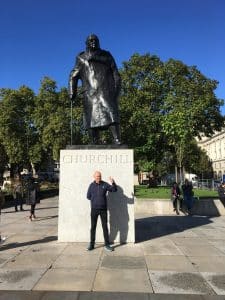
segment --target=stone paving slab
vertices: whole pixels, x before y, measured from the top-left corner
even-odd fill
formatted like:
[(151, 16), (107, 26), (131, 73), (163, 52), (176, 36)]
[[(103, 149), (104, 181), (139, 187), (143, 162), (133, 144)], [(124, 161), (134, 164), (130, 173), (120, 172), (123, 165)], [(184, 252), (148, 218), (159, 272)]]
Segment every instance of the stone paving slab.
[(82, 269), (95, 270), (98, 268), (99, 264), (99, 256), (97, 255), (75, 255), (71, 254), (73, 255), (62, 255), (56, 259), (57, 260), (53, 263), (52, 268), (67, 268), (72, 269), (70, 268)]
[(202, 272), (209, 272), (224, 273), (225, 271), (225, 257), (223, 256), (212, 256), (211, 255), (210, 260), (208, 256), (191, 256), (187, 258), (190, 260), (190, 261), (195, 267), (197, 271)]
[(57, 256), (50, 253), (49, 254), (45, 253), (40, 253), (36, 252), (38, 253), (31, 253), (27, 254), (22, 253), (15, 257), (4, 265), (4, 268), (16, 269), (19, 268), (29, 266), (29, 268), (33, 269), (37, 268), (43, 268), (48, 269), (52, 264), (55, 260)]
[(145, 270), (141, 270), (131, 269), (127, 270), (121, 269), (120, 270), (116, 269), (101, 269), (97, 271), (97, 273), (93, 290), (96, 291), (100, 291), (123, 292), (146, 292), (144, 293), (152, 292), (152, 290), (147, 271)]
[(210, 243), (208, 239), (207, 238), (195, 237), (179, 237), (181, 238), (176, 237), (172, 237), (171, 240), (177, 245), (194, 245), (192, 244), (197, 245), (206, 245), (206, 246), (210, 245)]
[(2, 251), (1, 249), (0, 254), (0, 256), (2, 260), (4, 260), (3, 264), (1, 265), (0, 266), (1, 267), (3, 267), (5, 263), (9, 260), (14, 258), (16, 256), (20, 254), (26, 247), (22, 248), (18, 247), (18, 248), (6, 250)]
[(206, 294), (211, 295), (215, 294), (215, 293), (208, 283), (204, 279), (199, 273), (174, 272), (156, 271), (149, 271), (149, 273), (154, 292), (158, 293), (189, 294)]
[(168, 271), (191, 272), (195, 272), (197, 271), (195, 267), (191, 262), (186, 256), (163, 255), (162, 255), (149, 255), (145, 256), (147, 267), (149, 270)]
[(49, 269), (39, 281), (33, 288), (33, 290), (62, 291), (88, 291), (92, 290), (92, 288), (96, 272), (92, 270), (70, 269), (68, 272), (68, 269)]
[(116, 269), (146, 269), (146, 265), (144, 257), (137, 257), (119, 256), (104, 256), (100, 266), (101, 268)]
[(66, 246), (53, 244), (45, 245), (38, 244), (40, 245), (35, 245), (28, 247), (22, 251), (21, 251), (15, 255), (4, 264), (3, 268), (15, 269), (28, 266), (28, 264), (31, 269), (40, 268), (45, 268), (45, 269), (49, 268)]
[(15, 290), (13, 289), (20, 290), (31, 290), (36, 282), (41, 278), (45, 271), (45, 269), (35, 269), (21, 268), (16, 270), (8, 269), (0, 269), (0, 290)]
[(149, 242), (150, 243), (144, 243), (143, 246), (144, 255), (183, 255), (182, 251), (170, 240), (166, 238), (164, 239), (162, 239), (155, 242), (154, 240)]
[(16, 228), (14, 223), (13, 223), (3, 226), (1, 230), (5, 235), (18, 234), (24, 233), (23, 234), (29, 234), (35, 236), (35, 235), (39, 236), (45, 234), (48, 229), (51, 230), (52, 228), (47, 226), (47, 228), (45, 227), (37, 226), (33, 224), (35, 221), (31, 222), (27, 220), (21, 220), (25, 223), (23, 224), (17, 224)]
[(205, 278), (209, 285), (213, 288), (216, 293), (216, 294), (221, 295), (225, 295), (225, 271), (223, 274), (213, 273), (207, 273), (205, 272), (201, 273), (204, 278)]
[(225, 241), (223, 240), (209, 240), (210, 245), (211, 244), (219, 250), (225, 254)]
[(53, 255), (58, 255), (62, 253), (66, 247), (66, 245), (64, 244), (60, 244), (56, 241), (52, 241), (52, 243), (44, 244), (46, 243), (35, 245), (30, 246), (29, 249), (27, 249), (23, 252), (27, 254), (33, 253), (36, 253), (49, 254), (49, 253)]
[(185, 230), (180, 232), (176, 232), (168, 234), (168, 237), (172, 238), (170, 239), (175, 238), (198, 238), (200, 235), (196, 231), (192, 229), (193, 230)]
[(221, 239), (225, 240), (225, 230), (224, 228), (220, 228), (219, 230), (215, 228), (213, 229), (204, 229), (204, 231), (202, 228), (198, 229), (200, 235), (204, 237), (217, 239)]
[[(4, 249), (6, 244), (13, 244), (12, 247), (13, 248), (17, 243), (17, 246), (22, 246), (20, 247), (32, 245), (35, 243), (35, 239), (36, 240), (38, 244), (42, 238), (43, 239), (46, 236), (43, 234), (24, 234), (24, 231), (23, 233), (15, 234), (8, 236), (7, 241), (0, 249)], [(6, 235), (5, 232), (2, 228), (2, 233), (3, 231), (5, 236)], [(29, 243), (30, 241), (30, 245)], [(15, 224), (14, 225), (15, 227)]]
[(184, 246), (180, 245), (178, 246), (179, 248), (185, 255), (190, 256), (204, 256), (208, 257), (217, 256), (224, 256), (224, 260), (225, 258), (225, 254), (221, 251), (219, 250), (215, 247), (211, 245), (208, 245), (207, 247), (204, 245), (197, 245), (193, 244), (191, 245), (186, 245)]

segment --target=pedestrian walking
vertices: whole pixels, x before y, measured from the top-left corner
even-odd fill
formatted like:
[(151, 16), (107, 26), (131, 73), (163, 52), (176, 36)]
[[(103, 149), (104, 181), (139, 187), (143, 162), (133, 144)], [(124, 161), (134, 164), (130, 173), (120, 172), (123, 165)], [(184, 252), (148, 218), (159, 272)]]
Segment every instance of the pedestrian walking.
[(15, 209), (16, 213), (18, 210), (18, 206), (20, 207), (20, 211), (23, 211), (23, 202), (24, 194), (22, 181), (20, 176), (18, 175), (15, 179), (13, 183), (13, 194)]
[(173, 203), (173, 210), (177, 213), (175, 214), (179, 215), (179, 210), (181, 210), (182, 204), (181, 199), (180, 195), (181, 197), (181, 192), (178, 184), (176, 183), (178, 182), (174, 182), (172, 187), (171, 190), (171, 199)]
[(182, 190), (183, 194), (184, 202), (187, 208), (187, 212), (190, 214), (191, 214), (191, 210), (193, 206), (193, 187), (191, 182), (190, 182), (186, 179), (185, 178), (184, 184), (182, 186)]
[(30, 215), (29, 217), (30, 221), (34, 220), (36, 218), (35, 211), (36, 204), (40, 202), (39, 200), (38, 193), (38, 186), (37, 182), (35, 182), (34, 178), (29, 178), (28, 180), (27, 187), (27, 191), (26, 204), (31, 206), (30, 211)]
[(222, 202), (223, 201), (225, 200), (225, 182), (222, 182), (218, 187), (218, 192), (219, 198)]

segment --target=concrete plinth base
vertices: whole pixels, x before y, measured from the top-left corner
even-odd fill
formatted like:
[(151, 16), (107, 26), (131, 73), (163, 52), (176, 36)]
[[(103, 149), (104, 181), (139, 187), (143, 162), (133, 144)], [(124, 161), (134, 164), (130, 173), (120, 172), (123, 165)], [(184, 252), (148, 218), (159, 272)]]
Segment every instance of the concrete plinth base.
[[(61, 150), (60, 157), (60, 176), (59, 199), (59, 211), (58, 234), (58, 240), (61, 242), (89, 242), (90, 238), (90, 202), (86, 197), (88, 186), (93, 180), (93, 174), (98, 169), (102, 174), (102, 180), (109, 182), (109, 177), (112, 176), (117, 184), (118, 188), (117, 193), (108, 193), (108, 217), (110, 237), (110, 242), (135, 242), (134, 215), (133, 173), (133, 150), (120, 148), (118, 149), (99, 148), (87, 149), (87, 145), (83, 148), (79, 145), (77, 149), (65, 150)], [(96, 233), (96, 242), (104, 242), (100, 219), (99, 218)]]

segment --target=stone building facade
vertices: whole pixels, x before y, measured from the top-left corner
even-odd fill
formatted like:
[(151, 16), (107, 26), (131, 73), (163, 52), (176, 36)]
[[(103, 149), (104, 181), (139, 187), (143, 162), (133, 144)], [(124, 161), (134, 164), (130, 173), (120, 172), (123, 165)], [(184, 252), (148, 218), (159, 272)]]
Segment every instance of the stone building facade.
[(214, 179), (222, 179), (223, 174), (225, 174), (225, 128), (224, 130), (220, 132), (216, 132), (213, 136), (209, 138), (207, 137), (202, 137), (202, 139), (197, 141), (198, 145), (203, 149), (204, 149), (212, 162), (213, 169), (214, 173)]

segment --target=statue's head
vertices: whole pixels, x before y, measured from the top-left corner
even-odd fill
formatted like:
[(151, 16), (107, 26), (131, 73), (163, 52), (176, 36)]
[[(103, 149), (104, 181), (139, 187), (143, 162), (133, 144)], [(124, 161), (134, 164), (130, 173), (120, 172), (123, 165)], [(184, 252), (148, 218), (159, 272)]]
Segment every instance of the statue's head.
[(86, 40), (86, 49), (89, 50), (95, 50), (100, 48), (100, 45), (98, 37), (94, 34), (92, 34), (88, 36)]

